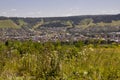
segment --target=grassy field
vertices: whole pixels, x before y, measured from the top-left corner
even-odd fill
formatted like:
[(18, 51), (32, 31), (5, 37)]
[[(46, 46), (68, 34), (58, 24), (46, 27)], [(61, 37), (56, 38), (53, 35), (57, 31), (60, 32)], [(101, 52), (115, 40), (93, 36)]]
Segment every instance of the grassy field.
[(107, 44), (103, 45), (99, 44), (96, 45), (90, 44), (87, 45), (81, 42), (74, 43), (62, 43), (58, 42), (54, 43), (48, 42), (44, 43), (40, 43), (29, 41), (22, 42), (18, 41), (8, 41), (4, 43), (2, 42), (0, 42), (0, 80), (120, 80), (120, 45), (118, 44)]
[(11, 20), (0, 20), (0, 28), (21, 28)]

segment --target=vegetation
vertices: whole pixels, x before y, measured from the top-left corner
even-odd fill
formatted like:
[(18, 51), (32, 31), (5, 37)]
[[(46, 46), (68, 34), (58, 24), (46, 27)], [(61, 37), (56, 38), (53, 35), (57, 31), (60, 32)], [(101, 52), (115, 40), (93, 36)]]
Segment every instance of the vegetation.
[(38, 22), (34, 27), (33, 25), (33, 29), (35, 29), (44, 24), (44, 20), (42, 18), (40, 22)]
[[(48, 42), (42, 43), (31, 41), (24, 41), (24, 37), (22, 41), (12, 41), (0, 42), (0, 80), (120, 80), (120, 44), (110, 42), (109, 40), (106, 44), (106, 42), (101, 40), (95, 40), (72, 42)], [(119, 32), (120, 30), (120, 15), (106, 15), (108, 16), (102, 15), (104, 16), (81, 16), (75, 17), (47, 18), (3, 18), (5, 17), (0, 18), (0, 33), (2, 37), (0, 38), (5, 38), (4, 34), (5, 35), (9, 35), (14, 37), (20, 35), (21, 38), (21, 36), (25, 36), (34, 35), (35, 30), (39, 32), (41, 26), (46, 28), (45, 29), (46, 34), (50, 34), (46, 32), (50, 32), (57, 31), (59, 31), (54, 28), (56, 27), (61, 28), (59, 27), (64, 27), (68, 28), (66, 29), (67, 30), (61, 29), (67, 33), (71, 32), (73, 35), (75, 28), (80, 30), (81, 32), (85, 33), (89, 32), (89, 34), (94, 32), (98, 33), (99, 32), (115, 32), (113, 31)], [(48, 27), (54, 27), (50, 29)], [(6, 28), (6, 30), (4, 29), (2, 28)], [(79, 30), (78, 33), (79, 35)]]
[(110, 44), (101, 44), (100, 45), (101, 41), (93, 41), (87, 42), (87, 43), (82, 41), (74, 42), (51, 42), (41, 43), (30, 41), (26, 41), (22, 42), (18, 41), (7, 41), (5, 42), (0, 42), (0, 80), (119, 80), (120, 78), (120, 48), (119, 44), (114, 43)]
[(11, 20), (0, 20), (0, 28), (18, 28), (20, 27)]
[(120, 20), (114, 21), (113, 19), (112, 22), (107, 23), (105, 22), (101, 22), (103, 21), (96, 23), (95, 22), (94, 24), (93, 19), (89, 18), (87, 19), (85, 19), (81, 20), (79, 24), (77, 25), (80, 27), (86, 28), (93, 27), (103, 27), (103, 28), (108, 26), (109, 27), (115, 27), (118, 26), (116, 27), (120, 26)]
[(7, 18), (9, 17), (0, 17), (0, 29), (3, 28), (16, 28), (14, 29), (19, 28), (26, 29), (27, 27), (28, 31), (32, 29), (33, 29), (34, 33), (37, 30), (39, 30), (39, 32), (41, 27), (45, 27), (47, 29), (49, 27), (66, 27), (68, 31), (66, 32), (69, 32), (69, 29), (79, 28), (78, 30), (83, 33), (91, 32), (91, 33), (95, 32), (94, 33), (115, 32), (116, 32), (120, 31), (120, 14), (116, 15), (101, 15), (85, 16), (80, 16), (64, 17), (60, 17), (44, 18), (25, 18), (11, 17)]
[(36, 31), (36, 30), (40, 30), (41, 27), (45, 27), (47, 29), (49, 27), (65, 27), (69, 29), (74, 28), (72, 29), (77, 28), (79, 28), (80, 31), (85, 33), (89, 31), (92, 33), (94, 32), (96, 33), (103, 32), (101, 33), (106, 32), (106, 33), (109, 32), (115, 32), (120, 31), (120, 15), (95, 15), (91, 16), (79, 16), (65, 17), (61, 17), (45, 18), (21, 18), (13, 17), (15, 18), (8, 17), (10, 18), (6, 17), (0, 17), (0, 29), (3, 28), (20, 28), (24, 29), (26, 27), (28, 29), (32, 29)]
[(21, 19), (18, 20), (18, 24), (21, 28), (22, 27), (27, 25), (28, 24)]

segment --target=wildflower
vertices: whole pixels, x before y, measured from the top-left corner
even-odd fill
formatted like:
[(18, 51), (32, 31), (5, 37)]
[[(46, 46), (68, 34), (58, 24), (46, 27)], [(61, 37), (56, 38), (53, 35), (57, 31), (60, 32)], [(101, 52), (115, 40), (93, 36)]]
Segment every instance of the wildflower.
[(89, 73), (86, 71), (85, 70), (83, 74), (86, 75)]
[(82, 52), (78, 52), (78, 54), (82, 55)]
[(94, 51), (94, 49), (90, 47), (89, 49), (92, 51)]

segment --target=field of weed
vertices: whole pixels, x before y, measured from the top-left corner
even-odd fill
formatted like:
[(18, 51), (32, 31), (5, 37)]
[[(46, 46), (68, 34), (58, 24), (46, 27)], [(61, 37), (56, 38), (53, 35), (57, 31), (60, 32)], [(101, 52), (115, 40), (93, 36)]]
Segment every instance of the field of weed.
[(98, 45), (88, 44), (87, 45), (81, 42), (74, 43), (63, 43), (59, 42), (53, 43), (52, 42), (40, 43), (29, 41), (22, 42), (18, 41), (9, 41), (5, 42), (0, 42), (0, 80), (120, 80), (120, 48), (119, 44), (107, 44), (103, 45), (99, 44)]

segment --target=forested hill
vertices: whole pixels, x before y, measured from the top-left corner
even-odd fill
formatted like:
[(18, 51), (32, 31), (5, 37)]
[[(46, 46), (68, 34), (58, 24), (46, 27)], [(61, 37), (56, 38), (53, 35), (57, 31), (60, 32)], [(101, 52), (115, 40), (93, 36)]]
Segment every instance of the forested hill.
[(41, 21), (41, 19), (43, 19), (45, 23), (46, 22), (54, 22), (52, 21), (56, 22), (61, 21), (61, 22), (72, 21), (75, 25), (80, 23), (81, 20), (91, 18), (89, 19), (93, 19), (94, 23), (103, 22), (108, 22), (106, 23), (113, 21), (113, 20), (117, 21), (115, 20), (120, 20), (120, 14), (116, 15), (90, 15), (76, 16), (62, 17), (48, 17), (38, 18), (34, 18), (26, 17), (28, 18), (18, 17), (0, 17), (0, 20), (4, 20), (9, 19), (13, 20), (16, 24), (20, 24), (18, 22), (18, 20), (22, 20), (27, 23), (30, 25), (28, 26), (32, 26)]

